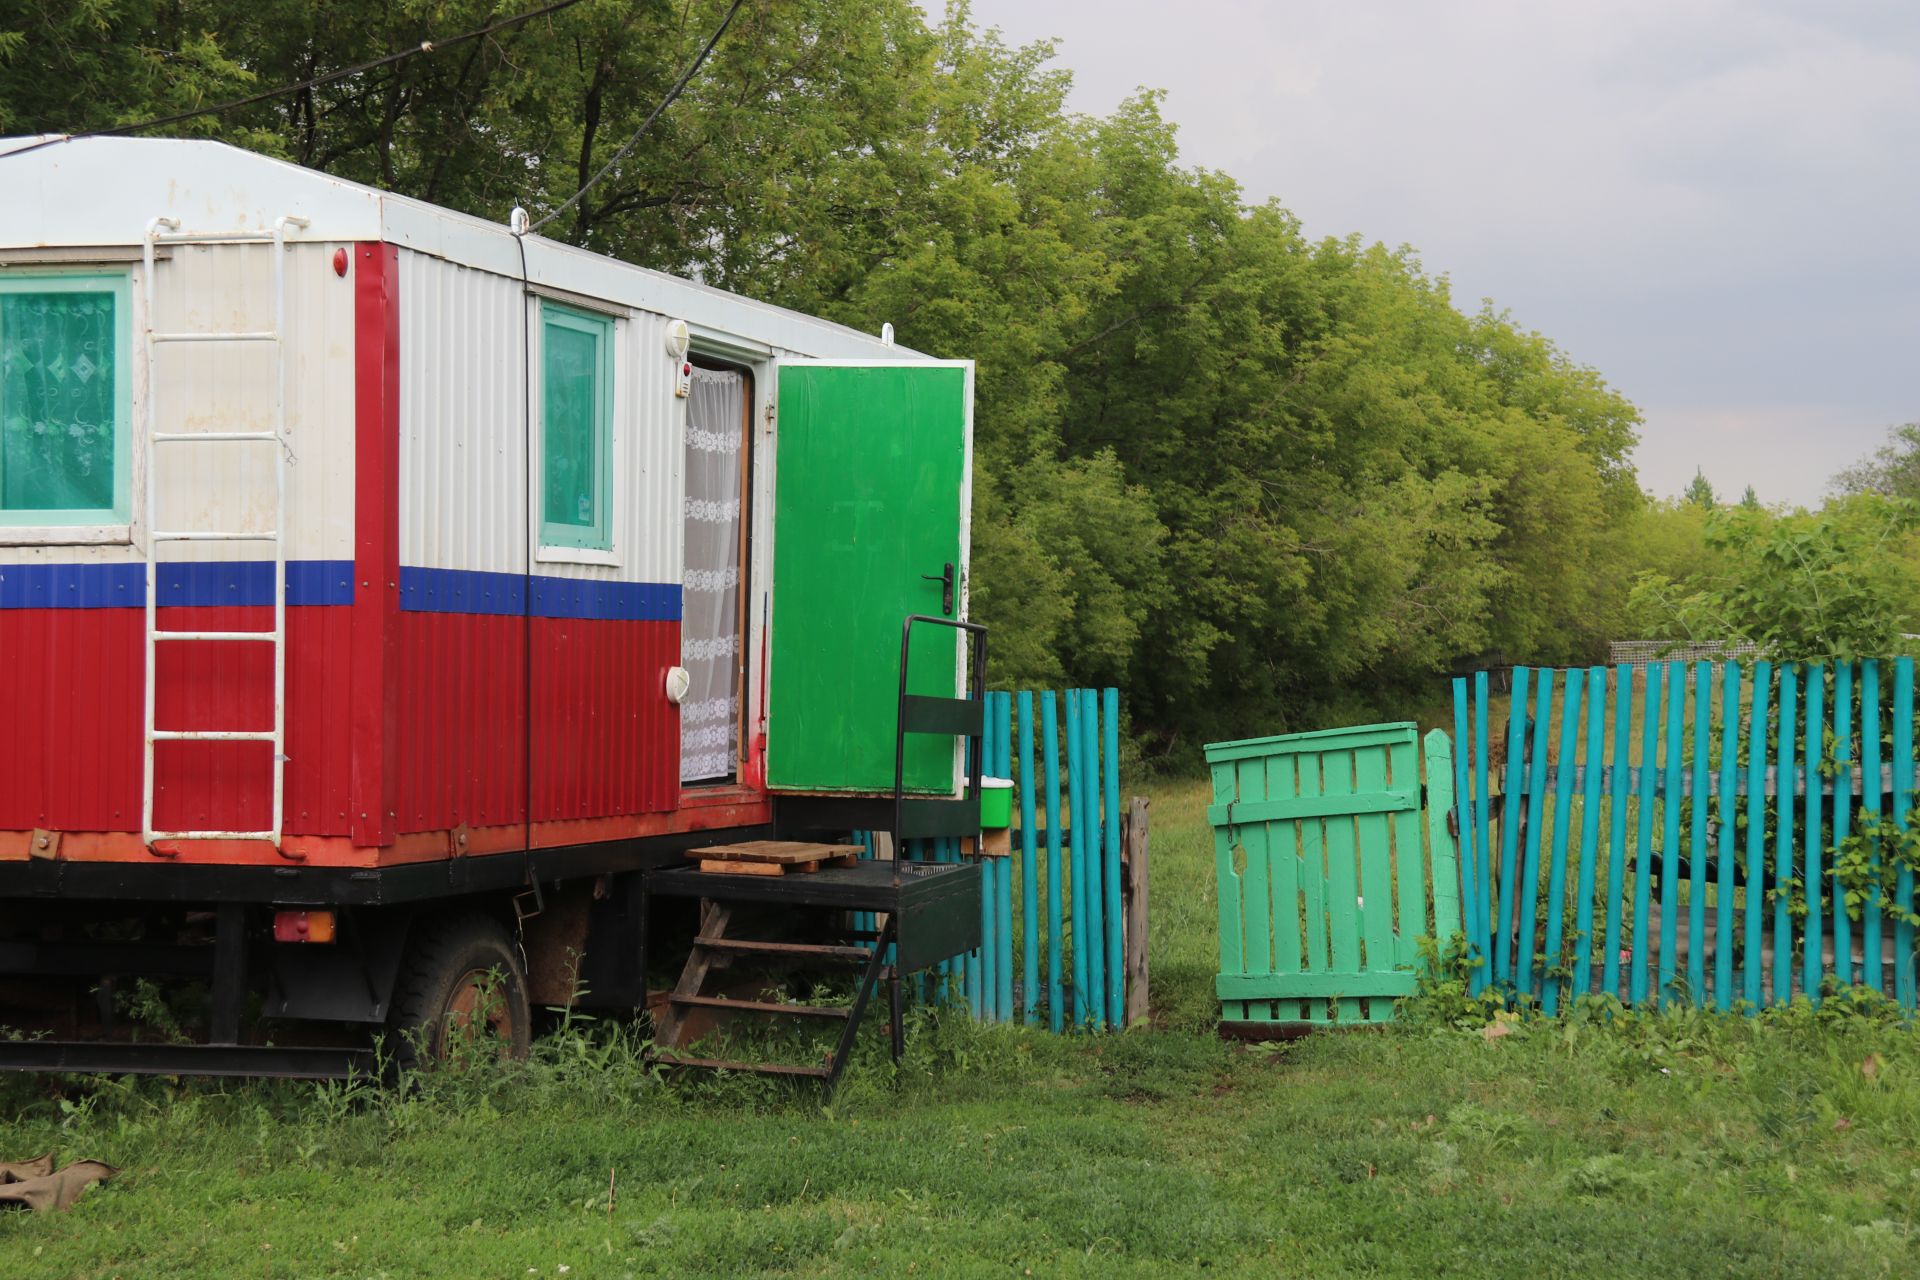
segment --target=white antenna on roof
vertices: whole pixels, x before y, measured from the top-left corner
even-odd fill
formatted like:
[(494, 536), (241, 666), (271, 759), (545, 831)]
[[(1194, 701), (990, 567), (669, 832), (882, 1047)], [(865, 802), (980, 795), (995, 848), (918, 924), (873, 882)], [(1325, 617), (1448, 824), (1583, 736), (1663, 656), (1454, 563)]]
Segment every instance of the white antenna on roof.
[(882, 325), (879, 337), (882, 345), (890, 347), (894, 345), (894, 327), (889, 321)]
[(510, 233), (517, 236), (523, 236), (528, 232), (529, 224), (529, 215), (523, 207), (516, 206), (510, 211), (509, 222)]

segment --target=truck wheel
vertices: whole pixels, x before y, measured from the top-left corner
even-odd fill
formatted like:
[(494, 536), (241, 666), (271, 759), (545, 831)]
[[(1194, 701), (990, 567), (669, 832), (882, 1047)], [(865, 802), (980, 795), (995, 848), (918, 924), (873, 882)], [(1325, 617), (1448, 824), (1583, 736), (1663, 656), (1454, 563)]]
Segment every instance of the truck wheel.
[(406, 1067), (446, 1060), (457, 1045), (477, 1043), (483, 1036), (498, 1040), (500, 1057), (524, 1058), (528, 1051), (531, 1021), (523, 959), (504, 928), (487, 917), (475, 914), (420, 921), (414, 928), (395, 993), (391, 1019), (399, 1065)]

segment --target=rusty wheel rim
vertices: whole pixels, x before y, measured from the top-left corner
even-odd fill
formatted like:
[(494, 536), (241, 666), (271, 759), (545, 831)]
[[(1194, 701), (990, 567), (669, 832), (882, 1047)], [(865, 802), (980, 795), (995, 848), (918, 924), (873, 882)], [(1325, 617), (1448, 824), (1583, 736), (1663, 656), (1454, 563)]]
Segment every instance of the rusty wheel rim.
[(473, 969), (462, 975), (455, 983), (445, 1009), (439, 1057), (447, 1058), (456, 1044), (468, 1049), (487, 1037), (496, 1037), (500, 1044), (500, 1057), (510, 1056), (514, 1043), (515, 1029), (511, 1009), (500, 984), (489, 969)]

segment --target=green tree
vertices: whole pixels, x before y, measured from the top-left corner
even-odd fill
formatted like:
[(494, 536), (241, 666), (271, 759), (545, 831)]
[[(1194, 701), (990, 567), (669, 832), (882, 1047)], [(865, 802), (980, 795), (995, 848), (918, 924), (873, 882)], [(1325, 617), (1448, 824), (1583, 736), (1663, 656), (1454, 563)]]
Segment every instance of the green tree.
[(1835, 475), (1832, 488), (1841, 495), (1871, 493), (1904, 498), (1920, 498), (1920, 422), (1910, 422), (1889, 428), (1887, 441), (1866, 458)]
[(1710, 511), (1717, 506), (1717, 496), (1713, 487), (1698, 467), (1695, 476), (1686, 487), (1683, 498), (1686, 502)]

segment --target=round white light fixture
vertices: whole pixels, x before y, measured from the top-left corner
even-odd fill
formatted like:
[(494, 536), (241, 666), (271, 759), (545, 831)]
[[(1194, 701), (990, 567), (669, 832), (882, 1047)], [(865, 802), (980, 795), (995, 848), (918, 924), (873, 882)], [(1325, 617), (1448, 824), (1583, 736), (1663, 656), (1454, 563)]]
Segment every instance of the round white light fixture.
[(682, 320), (674, 319), (667, 324), (665, 339), (667, 351), (675, 361), (683, 361), (689, 349), (690, 338), (687, 324)]
[(690, 673), (683, 667), (675, 665), (667, 670), (665, 682), (665, 693), (669, 702), (677, 706), (681, 704), (690, 690), (691, 684)]

